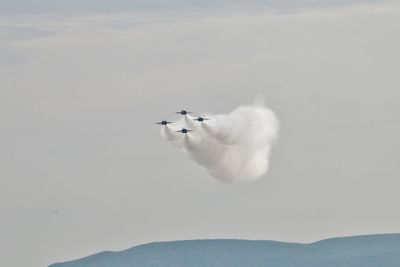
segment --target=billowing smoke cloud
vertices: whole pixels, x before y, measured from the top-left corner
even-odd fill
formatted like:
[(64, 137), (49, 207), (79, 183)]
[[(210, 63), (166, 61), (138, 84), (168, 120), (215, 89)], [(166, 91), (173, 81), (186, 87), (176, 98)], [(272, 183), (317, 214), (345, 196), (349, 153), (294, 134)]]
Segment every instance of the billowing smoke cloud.
[[(223, 182), (231, 183), (256, 180), (268, 171), (269, 163), (269, 157), (272, 146), (278, 135), (279, 123), (273, 111), (269, 110), (261, 101), (248, 106), (240, 106), (235, 109), (229, 114), (213, 115), (209, 114), (204, 117), (209, 119), (202, 122), (197, 121), (195, 116), (188, 115), (184, 116), (174, 123), (163, 127), (161, 133), (164, 138), (186, 151), (191, 158), (200, 165), (204, 166), (210, 175)], [(195, 130), (184, 134), (175, 131), (183, 129), (182, 128)]]

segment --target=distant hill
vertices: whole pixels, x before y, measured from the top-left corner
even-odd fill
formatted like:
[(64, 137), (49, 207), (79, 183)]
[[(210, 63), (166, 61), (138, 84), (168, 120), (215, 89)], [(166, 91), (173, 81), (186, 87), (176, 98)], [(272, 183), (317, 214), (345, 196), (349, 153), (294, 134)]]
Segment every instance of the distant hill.
[(400, 267), (400, 234), (384, 234), (382, 235), (372, 235), (336, 238), (321, 241), (309, 244), (290, 243), (271, 241), (225, 240), (200, 240), (151, 243), (134, 247), (120, 252), (103, 252), (84, 258), (63, 263), (53, 264), (49, 267), (270, 267), (375, 267)]

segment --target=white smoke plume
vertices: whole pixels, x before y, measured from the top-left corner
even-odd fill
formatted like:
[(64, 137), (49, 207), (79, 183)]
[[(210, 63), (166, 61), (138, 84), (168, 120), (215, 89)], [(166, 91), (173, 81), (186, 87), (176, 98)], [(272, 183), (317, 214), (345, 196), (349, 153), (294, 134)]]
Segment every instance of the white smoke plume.
[[(229, 114), (212, 115), (210, 114), (204, 116), (209, 119), (202, 122), (195, 120), (197, 117), (188, 114), (172, 124), (163, 126), (161, 133), (164, 138), (185, 150), (192, 159), (199, 164), (205, 167), (208, 173), (222, 182), (229, 183), (252, 181), (257, 179), (267, 172), (269, 165), (269, 157), (271, 152), (271, 148), (278, 136), (279, 123), (273, 111), (269, 109), (261, 102), (256, 102), (255, 104), (246, 106), (240, 106), (235, 109)], [(183, 128), (195, 130), (185, 134), (177, 132)]]

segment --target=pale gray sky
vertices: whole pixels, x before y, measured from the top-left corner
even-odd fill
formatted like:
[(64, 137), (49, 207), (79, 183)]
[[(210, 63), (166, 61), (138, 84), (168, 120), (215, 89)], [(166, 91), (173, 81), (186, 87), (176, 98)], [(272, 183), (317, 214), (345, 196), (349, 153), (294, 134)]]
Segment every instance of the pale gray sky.
[(7, 0), (0, 0), (0, 14), (38, 14), (61, 13), (79, 13), (120, 12), (153, 11), (157, 10), (170, 11), (197, 9), (205, 9), (208, 11), (215, 8), (220, 9), (238, 8), (242, 9), (251, 6), (276, 8), (281, 9), (291, 9), (319, 7), (327, 7), (358, 4), (375, 3), (380, 3), (384, 1), (376, 0), (248, 0), (244, 1), (238, 0), (149, 0), (145, 1), (139, 0), (67, 0), (15, 0), (11, 1)]
[[(399, 194), (400, 76), (398, 72), (400, 59), (400, 9), (396, 3), (372, 4), (367, 2), (349, 6), (326, 7), (314, 6), (301, 11), (283, 12), (272, 8), (242, 11), (184, 12), (175, 11), (163, 15), (149, 11), (137, 13), (60, 15), (51, 12), (37, 16), (35, 7), (24, 15), (8, 3), (0, 1), (9, 6), (8, 13), (0, 17), (0, 210), (1, 214), (0, 241), (0, 266), (39, 266), (80, 257), (104, 250), (119, 250), (150, 241), (207, 238), (269, 239), (306, 242), (334, 236), (373, 233), (400, 232)], [(185, 107), (195, 111), (228, 112), (238, 105), (250, 103), (257, 94), (262, 94), (281, 121), (281, 137), (273, 152), (270, 172), (256, 183), (233, 185), (219, 184), (202, 169), (160, 138), (157, 127), (151, 123), (162, 118), (174, 118), (173, 111)]]

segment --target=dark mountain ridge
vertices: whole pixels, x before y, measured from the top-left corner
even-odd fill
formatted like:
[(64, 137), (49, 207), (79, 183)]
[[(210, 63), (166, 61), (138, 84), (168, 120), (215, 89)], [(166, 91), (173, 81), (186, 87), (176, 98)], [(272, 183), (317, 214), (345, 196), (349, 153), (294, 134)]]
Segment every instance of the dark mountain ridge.
[(156, 267), (242, 267), (247, 266), (262, 267), (345, 267), (400, 267), (400, 234), (382, 234), (380, 235), (371, 235), (333, 238), (307, 244), (272, 241), (228, 240), (221, 239), (211, 240), (197, 240), (162, 242), (158, 242), (141, 245), (119, 252), (106, 251), (80, 259), (62, 263), (53, 264), (49, 267)]

